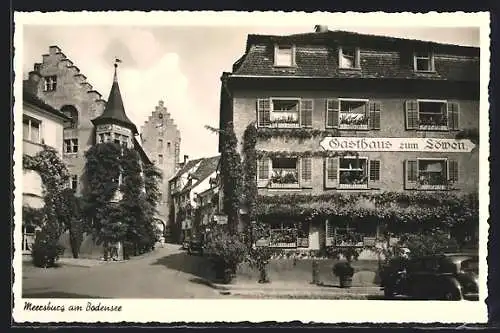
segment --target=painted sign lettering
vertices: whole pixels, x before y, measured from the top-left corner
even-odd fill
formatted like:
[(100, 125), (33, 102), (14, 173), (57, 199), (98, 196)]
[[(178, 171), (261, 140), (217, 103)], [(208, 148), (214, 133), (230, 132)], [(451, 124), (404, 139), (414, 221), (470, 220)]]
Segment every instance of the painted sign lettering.
[(348, 137), (325, 137), (320, 144), (323, 149), (331, 151), (337, 151), (390, 152), (445, 152), (449, 153), (454, 152), (471, 152), (475, 146), (470, 140), (466, 139), (459, 140), (453, 139), (427, 138), (370, 138)]

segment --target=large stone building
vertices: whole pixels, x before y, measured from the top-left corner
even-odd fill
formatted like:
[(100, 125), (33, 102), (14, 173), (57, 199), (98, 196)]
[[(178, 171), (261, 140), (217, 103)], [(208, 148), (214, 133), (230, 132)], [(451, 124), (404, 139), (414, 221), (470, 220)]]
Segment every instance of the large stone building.
[(49, 46), (49, 53), (42, 56), (42, 62), (34, 64), (34, 70), (30, 72), (28, 80), (24, 80), (24, 87), (47, 104), (60, 111), (72, 119), (66, 123), (64, 129), (63, 159), (69, 170), (71, 176), (70, 185), (79, 194), (82, 187), (81, 177), (84, 171), (85, 159), (84, 152), (95, 143), (95, 129), (91, 120), (101, 115), (104, 110), (106, 103), (101, 94), (93, 89), (92, 85), (88, 82), (86, 77), (72, 61), (68, 59), (58, 46)]
[[(253, 122), (257, 128), (257, 181), (259, 195), (278, 196), (294, 194), (323, 195), (334, 193), (360, 193), (435, 191), (465, 193), (478, 191), (479, 171), (478, 149), (468, 140), (457, 140), (456, 135), (463, 130), (479, 130), (479, 48), (328, 30), (318, 26), (316, 32), (285, 36), (249, 35), (244, 55), (233, 66), (232, 73), (222, 74), (220, 128), (232, 121), (241, 154), (244, 130)], [(333, 243), (333, 237), (349, 229), (338, 220), (304, 221), (298, 217), (296, 221), (283, 219), (267, 220), (274, 230), (296, 229), (293, 237), (276, 245), (295, 248), (316, 249)], [(378, 225), (374, 223), (363, 226), (367, 235), (378, 236)]]
[(166, 223), (168, 219), (169, 208), (168, 181), (176, 173), (179, 160), (181, 137), (180, 132), (170, 114), (165, 106), (163, 101), (159, 101), (155, 109), (141, 128), (141, 134), (142, 145), (146, 153), (154, 164), (162, 171), (163, 179), (160, 189), (162, 194), (158, 209), (159, 217)]

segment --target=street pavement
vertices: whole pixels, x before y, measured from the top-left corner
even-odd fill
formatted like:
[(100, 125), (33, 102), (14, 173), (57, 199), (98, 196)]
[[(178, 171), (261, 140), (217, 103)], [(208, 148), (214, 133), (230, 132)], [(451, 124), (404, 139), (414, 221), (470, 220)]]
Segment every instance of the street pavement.
[[(200, 258), (188, 255), (181, 251), (178, 245), (166, 244), (164, 248), (160, 248), (149, 254), (123, 262), (113, 262), (86, 267), (70, 265), (70, 260), (65, 260), (61, 267), (45, 269), (37, 268), (26, 262), (23, 266), (23, 297), (28, 298), (228, 298), (218, 291), (206, 285), (194, 282), (199, 279), (196, 275), (197, 271), (202, 270)], [(75, 259), (75, 265), (80, 264)]]

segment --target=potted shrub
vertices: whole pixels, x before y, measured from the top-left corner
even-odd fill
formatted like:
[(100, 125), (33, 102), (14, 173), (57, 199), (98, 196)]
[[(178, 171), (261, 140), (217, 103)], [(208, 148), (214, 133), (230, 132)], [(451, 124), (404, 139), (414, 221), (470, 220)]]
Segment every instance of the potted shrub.
[(352, 278), (354, 274), (354, 269), (351, 265), (349, 261), (340, 261), (342, 262), (337, 262), (333, 267), (333, 274), (339, 278), (340, 286), (342, 288), (348, 288), (352, 286)]
[(243, 241), (239, 237), (238, 235), (232, 235), (222, 230), (215, 230), (210, 232), (204, 245), (204, 253), (207, 253), (213, 265), (215, 272), (216, 280), (226, 284), (231, 283), (235, 275), (237, 267), (245, 258), (247, 249)]

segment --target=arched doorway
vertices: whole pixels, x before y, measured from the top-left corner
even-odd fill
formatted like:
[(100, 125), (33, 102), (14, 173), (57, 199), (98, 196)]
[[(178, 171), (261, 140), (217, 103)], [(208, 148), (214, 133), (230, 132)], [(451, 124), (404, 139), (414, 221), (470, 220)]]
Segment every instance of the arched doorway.
[(66, 105), (61, 108), (61, 112), (62, 112), (68, 117), (72, 119), (66, 122), (65, 122), (64, 126), (65, 130), (67, 128), (77, 128), (78, 124), (78, 112), (76, 108), (72, 105)]
[(161, 242), (159, 243), (164, 243), (165, 241), (165, 234), (166, 224), (160, 219), (156, 218), (155, 220), (155, 224), (157, 232), (157, 239)]

